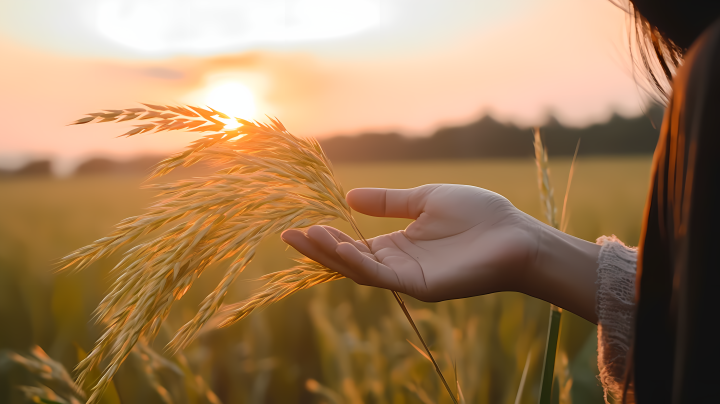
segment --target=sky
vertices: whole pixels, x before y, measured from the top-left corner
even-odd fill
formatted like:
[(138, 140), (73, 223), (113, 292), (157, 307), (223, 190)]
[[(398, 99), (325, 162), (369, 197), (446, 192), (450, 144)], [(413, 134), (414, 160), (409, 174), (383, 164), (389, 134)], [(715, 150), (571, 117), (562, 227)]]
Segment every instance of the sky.
[(5, 0), (0, 3), (0, 167), (18, 165), (30, 158), (52, 158), (62, 173), (90, 155), (118, 158), (178, 151), (198, 134), (164, 133), (117, 139), (130, 125), (114, 124), (66, 126), (90, 111), (138, 107), (139, 103), (208, 105), (242, 118), (263, 119), (264, 115), (276, 116), (296, 135), (321, 137), (393, 130), (412, 136), (428, 135), (441, 126), (466, 124), (488, 114), (499, 120), (525, 126), (540, 125), (552, 115), (567, 125), (582, 126), (607, 120), (614, 112), (626, 116), (641, 115), (646, 101), (634, 81), (627, 50), (626, 15), (606, 0), (89, 0)]

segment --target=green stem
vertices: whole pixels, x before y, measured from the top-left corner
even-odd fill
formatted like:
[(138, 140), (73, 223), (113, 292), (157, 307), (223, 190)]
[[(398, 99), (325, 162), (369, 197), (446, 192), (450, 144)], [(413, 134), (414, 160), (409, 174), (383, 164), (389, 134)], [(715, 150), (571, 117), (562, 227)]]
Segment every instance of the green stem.
[(551, 304), (550, 317), (550, 322), (549, 327), (541, 381), (540, 404), (550, 404), (551, 400), (554, 375), (554, 367), (558, 343), (560, 327), (562, 312), (560, 308)]

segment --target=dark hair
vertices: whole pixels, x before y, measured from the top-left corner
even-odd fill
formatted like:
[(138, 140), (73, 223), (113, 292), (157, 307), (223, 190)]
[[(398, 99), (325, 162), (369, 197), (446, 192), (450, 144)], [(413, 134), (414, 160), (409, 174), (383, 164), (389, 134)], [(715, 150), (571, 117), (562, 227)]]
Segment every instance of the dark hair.
[(684, 51), (662, 32), (648, 21), (638, 10), (633, 7), (632, 14), (632, 25), (631, 54), (639, 56), (639, 61), (633, 60), (637, 65), (638, 61), (644, 70), (644, 76), (651, 86), (656, 91), (655, 96), (662, 104), (666, 104), (670, 97), (673, 77), (682, 63)]
[(633, 72), (637, 84), (657, 102), (666, 105), (671, 93), (672, 80), (677, 70), (682, 63), (685, 49), (681, 48), (662, 31), (648, 21), (635, 5), (636, 1), (628, 0), (610, 0), (611, 3), (626, 12), (628, 19), (628, 46), (630, 50)]
[[(720, 377), (720, 351), (709, 329), (717, 307), (717, 287), (720, 283), (720, 273), (715, 251), (719, 245), (720, 215), (720, 166), (717, 162), (717, 151), (720, 147), (717, 117), (720, 107), (720, 43), (720, 1), (688, 0), (632, 0), (627, 9), (631, 17), (633, 50), (649, 84), (656, 89), (657, 98), (668, 104), (654, 157), (650, 190), (639, 248), (637, 297), (633, 345), (627, 359), (624, 403), (637, 399), (640, 404), (690, 403), (715, 401), (718, 395), (714, 386)], [(686, 64), (682, 73), (674, 77), (684, 58)], [(688, 52), (694, 41), (698, 43)]]

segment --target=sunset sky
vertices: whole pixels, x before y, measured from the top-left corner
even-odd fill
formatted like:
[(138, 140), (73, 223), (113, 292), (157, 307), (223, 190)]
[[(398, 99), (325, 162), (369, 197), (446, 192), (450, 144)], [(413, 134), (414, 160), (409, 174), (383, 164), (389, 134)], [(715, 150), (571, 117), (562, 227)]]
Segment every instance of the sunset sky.
[(579, 126), (606, 120), (614, 111), (627, 116), (640, 114), (645, 102), (634, 81), (627, 51), (626, 15), (606, 0), (86, 0), (6, 0), (0, 4), (0, 121), (0, 166), (12, 166), (29, 158), (52, 157), (62, 172), (86, 156), (125, 157), (178, 150), (197, 134), (148, 134), (128, 139), (115, 139), (128, 125), (106, 124), (81, 127), (65, 125), (87, 113), (105, 109), (137, 107), (139, 102), (206, 104), (244, 118), (262, 118), (265, 114), (277, 116), (294, 134), (320, 136), (394, 130), (410, 135), (426, 135), (443, 125), (465, 124), (487, 114), (522, 125), (542, 124), (551, 113), (565, 124)]

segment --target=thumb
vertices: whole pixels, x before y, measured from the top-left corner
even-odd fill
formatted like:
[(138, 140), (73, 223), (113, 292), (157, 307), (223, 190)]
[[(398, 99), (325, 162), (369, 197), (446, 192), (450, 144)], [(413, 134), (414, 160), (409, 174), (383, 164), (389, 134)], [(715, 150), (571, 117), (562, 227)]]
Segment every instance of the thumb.
[(427, 199), (434, 189), (441, 185), (435, 184), (431, 184), (409, 189), (362, 188), (357, 188), (349, 191), (346, 197), (348, 203), (350, 207), (359, 212), (370, 216), (415, 219), (422, 213)]

